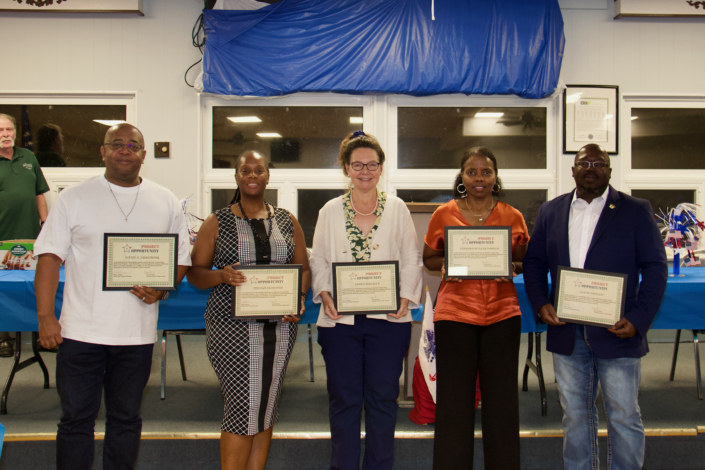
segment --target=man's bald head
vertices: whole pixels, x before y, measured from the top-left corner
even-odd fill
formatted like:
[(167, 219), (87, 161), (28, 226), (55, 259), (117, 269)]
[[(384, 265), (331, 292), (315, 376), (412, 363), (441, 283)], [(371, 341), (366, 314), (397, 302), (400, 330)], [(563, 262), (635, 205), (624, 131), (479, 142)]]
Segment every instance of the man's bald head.
[(574, 160), (574, 163), (581, 159), (589, 154), (601, 155), (606, 163), (610, 164), (610, 158), (608, 152), (604, 148), (597, 144), (592, 143), (584, 146), (578, 151)]
[(144, 139), (143, 135), (139, 129), (135, 126), (131, 124), (127, 123), (121, 123), (110, 127), (106, 133), (105, 137), (104, 142), (111, 142), (115, 133), (120, 130), (124, 130), (137, 131), (132, 133), (139, 136), (136, 140), (138, 144), (144, 147)]

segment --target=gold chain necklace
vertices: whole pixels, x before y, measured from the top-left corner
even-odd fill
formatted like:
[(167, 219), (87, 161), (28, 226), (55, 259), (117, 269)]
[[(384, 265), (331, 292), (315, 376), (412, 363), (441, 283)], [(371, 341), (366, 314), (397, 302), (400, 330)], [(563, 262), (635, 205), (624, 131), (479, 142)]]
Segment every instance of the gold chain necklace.
[(484, 220), (480, 216), (485, 214), (490, 211), (491, 211), (494, 205), (494, 199), (492, 199), (489, 209), (485, 211), (478, 215), (475, 214), (471, 211), (467, 202), (467, 195), (464, 199), (467, 210), (474, 216), (478, 218), (479, 222)]

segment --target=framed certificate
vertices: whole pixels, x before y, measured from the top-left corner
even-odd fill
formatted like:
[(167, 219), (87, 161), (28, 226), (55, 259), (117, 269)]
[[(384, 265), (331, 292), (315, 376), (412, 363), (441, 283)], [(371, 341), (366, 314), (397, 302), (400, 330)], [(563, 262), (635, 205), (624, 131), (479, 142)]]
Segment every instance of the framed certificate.
[(563, 103), (563, 154), (575, 154), (585, 145), (589, 143), (596, 143), (603, 147), (610, 155), (618, 154), (619, 136), (619, 111), (618, 107), (619, 91), (618, 86), (587, 85), (566, 85)]
[(178, 234), (141, 234), (119, 233), (104, 233), (103, 269), (103, 290), (131, 290), (135, 285), (151, 287), (156, 290), (176, 290), (177, 278)]
[(333, 263), (333, 296), (336, 308), (340, 315), (397, 313), (400, 303), (399, 270), (399, 261), (387, 261), (385, 262)]
[(232, 319), (279, 319), (289, 315), (299, 315), (301, 308), (302, 274), (302, 265), (287, 264), (285, 265), (260, 265), (238, 266), (234, 268), (244, 273), (247, 278), (246, 282), (239, 286), (232, 286)]
[(489, 226), (485, 227), (451, 226), (445, 226), (445, 269), (446, 277), (462, 279), (484, 279), (507, 278), (512, 279), (513, 275), (512, 260), (512, 232), (510, 226)]
[(555, 296), (555, 310), (560, 321), (610, 328), (623, 317), (625, 308), (627, 275), (623, 274), (595, 271), (559, 266), (557, 275), (558, 279)]

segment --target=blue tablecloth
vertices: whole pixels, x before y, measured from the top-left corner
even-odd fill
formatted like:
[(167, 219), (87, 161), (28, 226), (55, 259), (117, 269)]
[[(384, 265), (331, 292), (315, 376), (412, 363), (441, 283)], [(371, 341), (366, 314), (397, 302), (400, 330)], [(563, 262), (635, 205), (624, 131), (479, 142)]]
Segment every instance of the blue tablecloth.
[[(37, 331), (38, 327), (36, 312), (36, 300), (34, 292), (34, 279), (35, 271), (18, 271), (0, 271), (0, 331)], [(160, 302), (158, 329), (162, 330), (197, 329), (205, 329), (204, 314), (208, 297), (210, 291), (198, 289), (184, 280), (178, 287), (177, 292), (172, 292), (167, 300)], [(316, 324), (320, 306), (313, 303), (310, 293), (305, 304), (307, 310), (298, 324)], [(64, 276), (64, 270), (62, 267), (55, 305), (55, 316), (59, 317), (63, 298)], [(423, 306), (412, 310), (412, 318), (416, 321), (421, 321), (423, 316)]]
[[(705, 314), (701, 309), (700, 303), (705, 292), (705, 268), (687, 268), (681, 270), (685, 277), (669, 278), (665, 297), (660, 310), (651, 329), (705, 329)], [(37, 331), (36, 302), (34, 291), (34, 271), (0, 271), (0, 331)], [(209, 291), (197, 289), (184, 280), (166, 301), (161, 301), (158, 328), (170, 330), (187, 329), (204, 329), (205, 325), (203, 316)], [(522, 333), (546, 331), (546, 325), (537, 325), (524, 289), (523, 275), (515, 278), (522, 315)], [(319, 306), (314, 304), (309, 296), (306, 305), (306, 312), (299, 324), (316, 323)], [(55, 310), (57, 318), (60, 312), (64, 279), (64, 273), (62, 268)], [(423, 308), (412, 311), (414, 321), (421, 321)]]

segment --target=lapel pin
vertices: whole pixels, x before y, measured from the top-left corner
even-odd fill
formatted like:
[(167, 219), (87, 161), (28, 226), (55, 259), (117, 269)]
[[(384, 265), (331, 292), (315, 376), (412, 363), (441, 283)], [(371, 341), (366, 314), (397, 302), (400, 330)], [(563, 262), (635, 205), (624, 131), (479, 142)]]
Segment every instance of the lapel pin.
[(374, 244), (373, 247), (374, 251), (375, 250), (379, 249), (379, 245), (378, 244)]
[(614, 209), (616, 206), (614, 204), (610, 204), (609, 207), (610, 209)]

